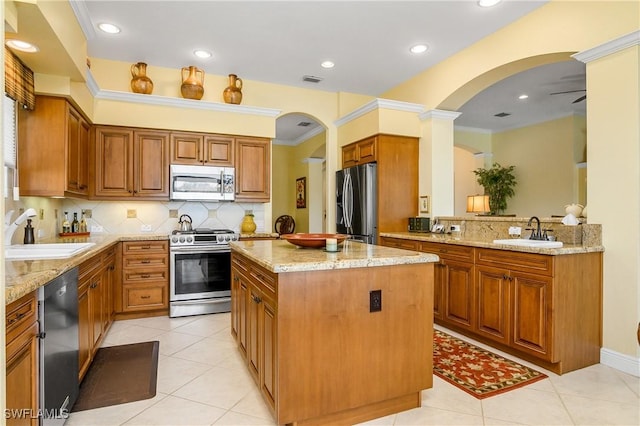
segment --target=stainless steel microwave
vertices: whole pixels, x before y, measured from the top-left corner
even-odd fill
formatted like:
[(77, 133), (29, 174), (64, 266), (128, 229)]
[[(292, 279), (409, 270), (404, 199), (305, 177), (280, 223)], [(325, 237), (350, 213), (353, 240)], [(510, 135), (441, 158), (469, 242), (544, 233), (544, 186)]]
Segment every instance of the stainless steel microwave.
[(175, 200), (202, 201), (233, 201), (235, 197), (235, 169), (231, 167), (203, 166), (190, 165), (170, 165), (170, 186), (171, 190), (170, 199)]

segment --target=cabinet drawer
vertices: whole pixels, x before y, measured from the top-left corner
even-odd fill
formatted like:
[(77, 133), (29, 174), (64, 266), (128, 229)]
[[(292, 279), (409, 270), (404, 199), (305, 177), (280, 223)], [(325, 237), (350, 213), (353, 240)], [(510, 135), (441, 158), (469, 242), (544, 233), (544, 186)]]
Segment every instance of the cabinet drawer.
[(549, 276), (553, 276), (553, 256), (542, 255), (530, 253), (526, 253), (504, 250), (482, 249), (476, 249), (476, 264), (481, 265), (490, 266), (518, 271), (540, 274)]
[(254, 265), (251, 265), (250, 274), (253, 283), (259, 288), (268, 296), (275, 298), (277, 286), (277, 282), (276, 278), (269, 272), (258, 267)]
[(423, 252), (433, 253), (444, 259), (464, 261), (469, 262), (473, 262), (474, 258), (474, 247), (461, 246), (452, 244), (421, 242), (420, 241), (419, 250)]
[(78, 272), (78, 282), (81, 283), (88, 279), (92, 275), (97, 271), (98, 271), (101, 266), (102, 262), (100, 255), (96, 255), (82, 263), (79, 267)]
[(232, 263), (234, 267), (235, 267), (246, 274), (250, 273), (249, 272), (249, 265), (241, 258), (237, 256), (232, 254)]
[(418, 242), (416, 241), (404, 239), (384, 237), (381, 237), (381, 241), (382, 245), (389, 247), (404, 249), (409, 250), (414, 250), (414, 251), (418, 250)]
[(142, 253), (157, 253), (168, 254), (168, 241), (161, 241), (137, 241), (123, 242), (123, 255), (135, 254)]
[(9, 343), (25, 330), (27, 330), (37, 319), (37, 297), (35, 291), (13, 302), (6, 307), (5, 325), (6, 335), (6, 342)]
[(134, 256), (128, 256), (123, 259), (123, 269), (134, 268), (138, 270), (141, 268), (145, 268), (148, 269), (153, 268), (168, 269), (168, 256), (150, 255), (136, 255)]
[(126, 283), (136, 282), (155, 281), (167, 281), (168, 276), (168, 272), (166, 268), (162, 269), (153, 269), (149, 268), (147, 269), (125, 270), (123, 272), (123, 278)]
[(166, 283), (149, 283), (147, 284), (123, 285), (123, 292), (124, 312), (128, 311), (149, 310), (165, 308), (168, 306), (168, 289)]

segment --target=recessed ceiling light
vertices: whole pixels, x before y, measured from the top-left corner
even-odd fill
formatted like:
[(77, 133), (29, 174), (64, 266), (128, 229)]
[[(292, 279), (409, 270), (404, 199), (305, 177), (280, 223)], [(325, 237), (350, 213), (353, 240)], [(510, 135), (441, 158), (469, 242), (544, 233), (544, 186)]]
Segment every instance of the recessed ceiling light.
[(102, 31), (106, 33), (112, 34), (116, 34), (120, 32), (120, 28), (115, 25), (107, 23), (102, 23), (98, 25), (98, 28)]
[(527, 94), (523, 94), (519, 96), (518, 99), (523, 100), (528, 98), (529, 96)]
[(479, 0), (477, 4), (481, 7), (491, 7), (496, 5), (502, 1), (503, 0)]
[(330, 61), (327, 60), (327, 61), (322, 62), (321, 65), (324, 68), (329, 69), (334, 67), (335, 66), (334, 62)]
[(411, 47), (410, 50), (412, 53), (417, 54), (426, 52), (428, 50), (428, 46), (425, 44), (418, 44)]
[(5, 44), (10, 48), (29, 53), (34, 53), (39, 51), (38, 47), (30, 43), (16, 39), (6, 40)]
[(204, 50), (196, 50), (193, 52), (195, 56), (196, 56), (203, 59), (210, 58), (212, 55), (212, 53), (208, 51)]

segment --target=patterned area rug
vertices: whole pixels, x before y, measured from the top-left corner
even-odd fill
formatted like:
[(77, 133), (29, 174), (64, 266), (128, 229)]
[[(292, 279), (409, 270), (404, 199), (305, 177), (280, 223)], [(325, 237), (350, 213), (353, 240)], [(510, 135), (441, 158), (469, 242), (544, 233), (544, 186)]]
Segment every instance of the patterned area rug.
[(437, 330), (434, 330), (434, 346), (433, 373), (479, 399), (482, 399), (509, 391), (532, 383), (547, 377), (546, 375), (527, 367), (492, 353)]

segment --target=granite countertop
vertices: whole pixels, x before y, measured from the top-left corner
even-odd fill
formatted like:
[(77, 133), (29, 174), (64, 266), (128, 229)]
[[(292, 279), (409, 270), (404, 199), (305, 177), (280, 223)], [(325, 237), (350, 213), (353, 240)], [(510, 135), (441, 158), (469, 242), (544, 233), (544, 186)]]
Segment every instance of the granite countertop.
[(421, 233), (409, 232), (383, 232), (378, 235), (384, 237), (396, 238), (419, 241), (451, 244), (476, 247), (514, 251), (550, 255), (559, 255), (576, 254), (594, 252), (604, 252), (604, 247), (600, 245), (587, 246), (574, 244), (563, 243), (563, 247), (559, 248), (546, 248), (519, 246), (493, 243), (493, 239), (488, 240), (476, 239), (467, 239), (449, 234)]
[(279, 238), (279, 234), (277, 233), (259, 232), (255, 232), (253, 233), (248, 234), (242, 233), (240, 235), (240, 240), (252, 238), (256, 239), (261, 238), (266, 238), (264, 239), (273, 238)]
[(436, 262), (440, 259), (437, 255), (366, 244), (352, 241), (346, 241), (339, 245), (338, 252), (327, 252), (322, 248), (302, 248), (294, 245), (284, 240), (265, 240), (261, 241), (231, 242), (232, 251), (238, 252), (272, 272), (279, 273), (342, 269)]
[(5, 260), (5, 305), (10, 303), (38, 288), (67, 271), (79, 265), (86, 260), (115, 244), (122, 241), (167, 240), (167, 234), (105, 235), (84, 237), (58, 238), (42, 241), (48, 243), (77, 243), (92, 242), (96, 244), (78, 255), (64, 259), (28, 260)]

